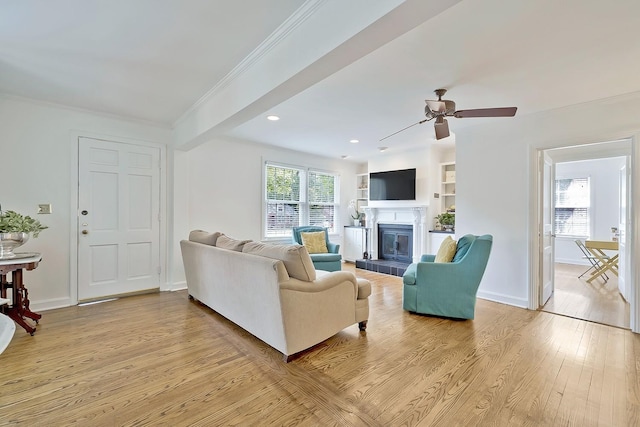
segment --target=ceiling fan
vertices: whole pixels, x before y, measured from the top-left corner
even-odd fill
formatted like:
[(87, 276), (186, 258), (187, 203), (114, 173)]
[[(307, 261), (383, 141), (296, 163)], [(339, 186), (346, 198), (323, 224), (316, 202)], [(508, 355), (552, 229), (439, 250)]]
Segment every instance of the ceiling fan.
[(435, 119), (434, 127), (437, 140), (445, 138), (450, 135), (447, 119), (445, 117), (467, 118), (480, 117), (514, 117), (517, 107), (486, 108), (480, 109), (456, 110), (455, 102), (448, 100), (443, 100), (442, 97), (448, 91), (445, 89), (438, 89), (433, 92), (438, 96), (438, 100), (426, 100), (425, 113), (426, 118), (420, 121), (380, 139), (380, 142), (396, 134), (416, 125)]

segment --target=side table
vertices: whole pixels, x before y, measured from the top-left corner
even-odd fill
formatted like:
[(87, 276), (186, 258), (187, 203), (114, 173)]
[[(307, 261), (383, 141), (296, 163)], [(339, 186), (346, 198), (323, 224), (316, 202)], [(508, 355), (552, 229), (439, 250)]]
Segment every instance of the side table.
[[(12, 304), (8, 306), (1, 306), (4, 313), (33, 336), (37, 328), (30, 325), (24, 320), (27, 318), (34, 320), (37, 324), (42, 315), (32, 312), (29, 308), (29, 303), (28, 292), (23, 282), (23, 269), (30, 270), (36, 269), (42, 258), (41, 254), (37, 253), (16, 253), (16, 257), (9, 259), (0, 260), (0, 298), (7, 299), (7, 289), (12, 287)], [(7, 279), (7, 275), (11, 272), (11, 283)]]

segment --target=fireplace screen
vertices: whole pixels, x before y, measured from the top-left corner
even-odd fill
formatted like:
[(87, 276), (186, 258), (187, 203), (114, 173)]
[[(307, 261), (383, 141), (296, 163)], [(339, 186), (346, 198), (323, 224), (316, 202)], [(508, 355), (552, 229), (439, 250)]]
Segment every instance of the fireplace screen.
[(389, 225), (379, 224), (379, 258), (384, 259), (402, 261), (411, 261), (412, 255), (412, 247), (413, 227), (410, 225)]

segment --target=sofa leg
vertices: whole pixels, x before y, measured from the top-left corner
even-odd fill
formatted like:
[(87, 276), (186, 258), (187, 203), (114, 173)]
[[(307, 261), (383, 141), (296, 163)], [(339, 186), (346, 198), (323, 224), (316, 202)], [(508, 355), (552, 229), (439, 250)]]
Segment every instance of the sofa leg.
[(367, 320), (366, 320), (358, 323), (359, 329), (361, 331), (366, 331), (367, 324)]

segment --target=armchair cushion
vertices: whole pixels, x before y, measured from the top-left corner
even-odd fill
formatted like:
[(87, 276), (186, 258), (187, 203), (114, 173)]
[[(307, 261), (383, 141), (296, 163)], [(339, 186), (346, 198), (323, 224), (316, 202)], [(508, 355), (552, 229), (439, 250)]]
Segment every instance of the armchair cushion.
[(326, 242), (326, 232), (322, 231), (316, 232), (301, 232), (300, 234), (302, 241), (302, 243), (307, 249), (310, 254), (328, 253)]
[(452, 261), (456, 252), (456, 241), (451, 238), (451, 236), (447, 236), (443, 241), (436, 255), (434, 262), (439, 263), (447, 263)]
[(456, 251), (454, 256), (452, 262), (457, 262), (461, 260), (465, 256), (474, 240), (476, 239), (476, 236), (468, 234), (463, 236), (458, 240), (457, 245)]

